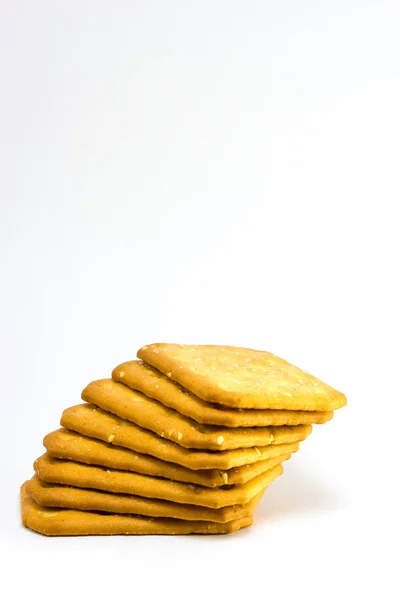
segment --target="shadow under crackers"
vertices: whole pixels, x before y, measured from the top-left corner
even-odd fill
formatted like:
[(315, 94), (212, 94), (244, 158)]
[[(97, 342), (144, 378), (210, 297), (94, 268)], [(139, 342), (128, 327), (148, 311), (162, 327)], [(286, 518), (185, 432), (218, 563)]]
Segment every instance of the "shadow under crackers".
[(267, 489), (255, 512), (255, 521), (260, 522), (303, 513), (323, 511), (342, 510), (347, 504), (347, 499), (336, 490), (323, 483), (317, 477), (313, 477), (311, 472), (301, 470), (296, 463), (285, 468), (284, 474), (275, 481)]

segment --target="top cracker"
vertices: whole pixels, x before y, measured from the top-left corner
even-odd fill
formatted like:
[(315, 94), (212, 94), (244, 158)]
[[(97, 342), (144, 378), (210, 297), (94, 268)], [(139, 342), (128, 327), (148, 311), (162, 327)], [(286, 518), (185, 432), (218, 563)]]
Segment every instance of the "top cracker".
[(237, 408), (276, 409), (322, 411), (337, 409), (346, 405), (346, 397), (341, 393), (321, 381), (284, 360), (268, 352), (230, 346), (202, 345), (186, 345), (157, 343), (141, 347), (137, 356), (189, 390), (205, 401)]

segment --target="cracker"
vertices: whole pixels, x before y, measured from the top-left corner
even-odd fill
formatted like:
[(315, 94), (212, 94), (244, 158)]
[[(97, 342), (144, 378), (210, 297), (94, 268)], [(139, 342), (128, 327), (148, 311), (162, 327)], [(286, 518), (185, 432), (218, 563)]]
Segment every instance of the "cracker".
[(138, 360), (125, 362), (119, 365), (112, 372), (113, 379), (143, 393), (147, 396), (154, 399), (188, 417), (202, 424), (217, 425), (228, 427), (255, 427), (309, 424), (320, 424), (325, 423), (333, 418), (333, 411), (270, 410), (244, 409), (231, 408), (206, 402), (202, 400), (154, 368)]
[(100, 490), (114, 493), (129, 494), (187, 504), (216, 508), (238, 504), (246, 504), (255, 496), (262, 491), (277, 477), (283, 472), (283, 468), (280, 464), (244, 484), (215, 488), (208, 488), (201, 486), (173, 481), (125, 471), (109, 470), (99, 467), (86, 465), (74, 462), (50, 458), (46, 453), (34, 462), (34, 469), (39, 478), (47, 483), (53, 483)]
[(209, 521), (223, 523), (251, 515), (263, 495), (263, 491), (259, 493), (248, 503), (244, 505), (237, 505), (214, 509), (185, 504), (180, 504), (164, 500), (158, 500), (143, 497), (123, 494), (117, 494), (94, 490), (64, 486), (55, 484), (47, 484), (34, 475), (31, 480), (27, 482), (27, 492), (35, 502), (41, 506), (100, 512), (135, 514), (153, 517), (175, 518), (187, 520)]
[(132, 422), (145, 429), (149, 430), (186, 448), (214, 450), (218, 451), (258, 446), (266, 446), (273, 442), (272, 429), (267, 427), (243, 428), (236, 428), (232, 429), (208, 425), (202, 425), (172, 409), (166, 407), (162, 404), (129, 387), (110, 379), (91, 382), (82, 392), (82, 399), (122, 418)]
[(60, 422), (63, 427), (77, 432), (85, 436), (94, 438), (144, 454), (149, 454), (166, 461), (175, 463), (193, 470), (204, 469), (217, 469), (226, 470), (261, 460), (265, 460), (283, 454), (278, 446), (282, 444), (290, 444), (304, 440), (312, 431), (312, 425), (302, 425), (291, 427), (279, 427), (273, 428), (274, 442), (271, 446), (213, 452), (186, 449), (149, 431), (89, 404), (81, 404), (69, 408), (64, 411)]
[(201, 399), (214, 403), (237, 408), (318, 411), (328, 411), (340, 408), (347, 403), (344, 395), (311, 375), (292, 365), (285, 360), (267, 352), (229, 346), (162, 344), (158, 343), (142, 347), (138, 352), (137, 356), (186, 388)]
[(168, 535), (179, 534), (214, 534), (231, 533), (241, 528), (247, 527), (252, 524), (252, 516), (248, 516), (225, 523), (215, 523), (204, 521), (189, 521), (165, 518), (150, 518), (133, 515), (109, 514), (65, 509), (56, 509), (40, 507), (27, 493), (26, 482), (21, 488), (21, 510), (22, 522), (25, 527), (42, 534), (51, 536), (68, 535), (109, 535), (124, 534), (143, 535), (164, 534)]
[[(157, 477), (161, 477), (181, 482), (194, 483), (208, 487), (215, 487), (228, 484), (244, 483), (248, 480), (282, 462), (281, 455), (241, 467), (224, 471), (214, 469), (202, 470), (193, 470), (143, 454), (137, 453), (121, 447), (112, 446), (101, 441), (86, 437), (69, 430), (60, 429), (45, 436), (43, 443), (50, 457), (106, 467), (112, 469), (131, 471)], [(278, 447), (283, 455), (289, 455), (298, 450), (299, 443), (283, 444)]]

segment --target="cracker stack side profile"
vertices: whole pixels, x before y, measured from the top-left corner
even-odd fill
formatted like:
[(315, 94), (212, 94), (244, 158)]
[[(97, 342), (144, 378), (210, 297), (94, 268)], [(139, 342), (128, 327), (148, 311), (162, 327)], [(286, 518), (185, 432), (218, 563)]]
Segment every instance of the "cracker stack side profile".
[(65, 409), (60, 420), (61, 428), (46, 435), (43, 441), (46, 452), (34, 462), (35, 475), (21, 486), (21, 509), (23, 526), (48, 536), (135, 534), (215, 534), (230, 533), (252, 525), (254, 512), (269, 485), (284, 472), (282, 464), (298, 451), (300, 443), (310, 435), (313, 424), (322, 424), (332, 419), (333, 411), (347, 405), (345, 396), (316, 378), (271, 353), (230, 346), (159, 344), (143, 346), (137, 353), (137, 359), (120, 364), (112, 372), (112, 377), (91, 382), (80, 395), (84, 402)]

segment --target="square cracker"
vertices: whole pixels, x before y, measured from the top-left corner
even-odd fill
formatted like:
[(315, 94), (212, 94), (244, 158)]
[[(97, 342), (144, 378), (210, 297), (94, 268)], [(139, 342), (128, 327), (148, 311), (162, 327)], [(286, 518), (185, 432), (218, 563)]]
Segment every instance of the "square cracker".
[(314, 411), (258, 409), (238, 409), (210, 403), (199, 398), (153, 367), (139, 360), (133, 360), (118, 365), (112, 372), (113, 379), (143, 393), (148, 397), (152, 398), (201, 424), (212, 425), (217, 425), (234, 428), (239, 427), (256, 427), (327, 423), (333, 416), (333, 411)]
[(292, 430), (292, 426), (276, 426), (247, 428), (241, 427), (231, 428), (209, 425), (202, 425), (197, 422), (127, 386), (110, 379), (106, 379), (91, 382), (82, 392), (82, 399), (133, 423), (145, 429), (149, 430), (186, 448), (212, 450), (219, 451), (258, 446), (265, 446), (273, 443), (275, 431), (281, 435)]
[(210, 487), (245, 483), (249, 480), (282, 462), (294, 452), (298, 451), (299, 443), (287, 444), (282, 444), (277, 447), (281, 451), (276, 456), (247, 465), (223, 471), (218, 469), (194, 470), (147, 455), (134, 452), (129, 449), (110, 445), (99, 440), (83, 436), (71, 431), (60, 429), (45, 436), (43, 442), (49, 457), (75, 461), (81, 463), (101, 466), (111, 469), (130, 471), (147, 475)]
[(216, 452), (187, 449), (169, 440), (164, 439), (154, 433), (89, 404), (80, 404), (64, 410), (60, 423), (64, 427), (88, 437), (98, 439), (116, 446), (121, 446), (140, 453), (148, 455), (195, 470), (202, 469), (221, 469), (225, 470), (271, 458), (283, 454), (280, 446), (302, 441), (308, 437), (312, 431), (312, 425), (302, 425), (291, 427), (272, 427), (274, 439), (272, 445)]
[(134, 515), (104, 514), (76, 510), (47, 508), (39, 506), (29, 495), (27, 489), (27, 482), (21, 488), (20, 498), (21, 502), (21, 518), (24, 526), (38, 533), (50, 536), (83, 535), (150, 535), (159, 534), (170, 535), (199, 533), (200, 534), (214, 534), (231, 533), (241, 528), (251, 526), (253, 517), (248, 516), (225, 523), (219, 523), (203, 521), (186, 521), (178, 519), (162, 518), (151, 518)]
[(124, 514), (135, 514), (153, 517), (164, 517), (195, 521), (209, 521), (223, 523), (251, 515), (263, 495), (262, 491), (245, 505), (236, 505), (215, 509), (185, 504), (180, 504), (164, 500), (147, 498), (133, 495), (109, 493), (92, 489), (78, 488), (62, 485), (44, 483), (35, 475), (27, 483), (27, 490), (32, 499), (41, 506), (52, 508), (66, 508), (78, 510)]
[(134, 495), (186, 504), (190, 504), (212, 508), (220, 508), (237, 504), (246, 504), (255, 496), (262, 491), (283, 472), (283, 467), (278, 465), (243, 484), (210, 488), (158, 478), (131, 472), (112, 470), (105, 470), (104, 468), (51, 458), (46, 453), (35, 461), (34, 469), (39, 478), (46, 483), (62, 484), (77, 487), (101, 490), (108, 492)]
[(189, 390), (197, 396), (206, 401), (231, 407), (256, 409), (329, 411), (342, 407), (347, 403), (344, 395), (326, 384), (283, 359), (268, 352), (230, 346), (200, 345), (192, 345), (156, 343), (142, 347), (138, 352), (137, 356)]

